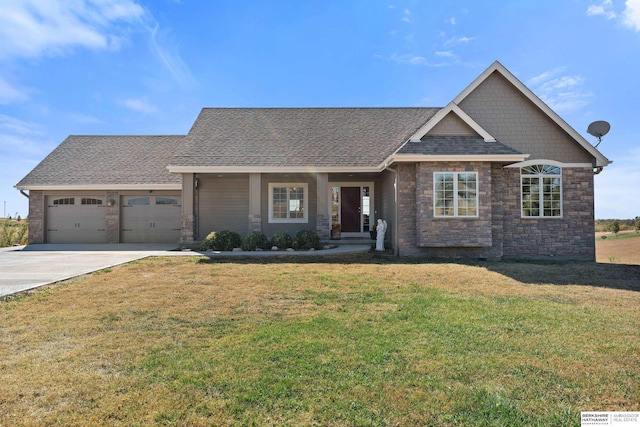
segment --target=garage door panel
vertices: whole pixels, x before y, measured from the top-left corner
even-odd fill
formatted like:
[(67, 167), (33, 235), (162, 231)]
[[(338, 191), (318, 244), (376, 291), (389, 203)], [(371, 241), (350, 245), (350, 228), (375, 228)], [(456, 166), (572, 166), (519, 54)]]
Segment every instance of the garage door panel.
[[(69, 197), (50, 197), (47, 206), (47, 243), (106, 243), (106, 233), (105, 206), (97, 203), (101, 198), (93, 198)], [(85, 204), (91, 199), (94, 203), (90, 204)]]
[(180, 241), (180, 217), (181, 213), (180, 196), (175, 196), (131, 196), (123, 197), (122, 212), (122, 228), (121, 241), (125, 243), (167, 243)]

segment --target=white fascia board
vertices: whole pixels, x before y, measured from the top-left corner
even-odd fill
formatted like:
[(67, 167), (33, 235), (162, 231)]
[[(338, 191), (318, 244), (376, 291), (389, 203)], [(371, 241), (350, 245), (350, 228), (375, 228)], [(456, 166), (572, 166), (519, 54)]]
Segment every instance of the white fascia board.
[(565, 163), (553, 160), (547, 159), (534, 159), (507, 165), (503, 167), (507, 168), (519, 168), (534, 165), (543, 164), (555, 166), (561, 168), (593, 168), (593, 165), (590, 163)]
[(451, 101), (448, 105), (439, 111), (423, 126), (409, 138), (409, 141), (414, 142), (418, 142), (432, 129), (450, 113), (454, 113), (484, 139), (485, 142), (494, 142), (497, 140), (483, 128), (457, 105)]
[(499, 61), (495, 61), (479, 76), (456, 97), (452, 102), (458, 105), (494, 72), (497, 71), (556, 123), (562, 129), (596, 159), (596, 166), (600, 166), (604, 167), (612, 162), (601, 153), (554, 111), (547, 105), (514, 75), (503, 66)]
[(389, 158), (388, 164), (395, 162), (432, 162), (455, 161), (465, 161), (500, 162), (521, 162), (528, 158), (530, 154), (517, 154), (485, 155), (435, 155), (413, 154), (395, 154)]
[(204, 174), (209, 173), (213, 174), (230, 173), (356, 173), (379, 172), (384, 169), (382, 165), (371, 167), (326, 167), (304, 166), (271, 167), (265, 166), (260, 167), (250, 166), (168, 166), (167, 169), (172, 173), (200, 173)]
[(65, 185), (33, 185), (15, 186), (16, 189), (21, 190), (33, 190), (56, 191), (60, 190), (65, 191), (77, 191), (88, 190), (93, 191), (102, 190), (106, 191), (129, 190), (182, 190), (182, 184), (102, 184), (80, 185), (73, 185), (67, 184)]

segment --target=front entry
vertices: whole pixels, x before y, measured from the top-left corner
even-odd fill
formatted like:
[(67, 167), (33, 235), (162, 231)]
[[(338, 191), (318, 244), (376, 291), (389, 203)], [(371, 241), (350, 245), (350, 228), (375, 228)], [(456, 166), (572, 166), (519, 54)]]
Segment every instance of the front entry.
[(330, 182), (331, 194), (331, 207), (332, 223), (334, 228), (339, 224), (343, 237), (362, 237), (369, 236), (374, 214), (373, 205), (373, 182)]
[(340, 210), (341, 226), (342, 232), (361, 232), (361, 187), (341, 187), (340, 200), (341, 198)]

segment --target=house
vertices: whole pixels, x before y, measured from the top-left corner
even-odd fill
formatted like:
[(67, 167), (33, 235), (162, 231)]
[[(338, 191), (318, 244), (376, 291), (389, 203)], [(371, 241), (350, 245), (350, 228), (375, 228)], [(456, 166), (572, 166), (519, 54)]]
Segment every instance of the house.
[(332, 224), (340, 223), (343, 237), (367, 236), (378, 218), (388, 222), (387, 241), (399, 256), (425, 255), (442, 257), (595, 260), (593, 176), (611, 162), (554, 112), (500, 63), (496, 61), (444, 108), (203, 108), (187, 136), (70, 136), (15, 186), (29, 197), (29, 243), (120, 242), (175, 242), (190, 247), (212, 231), (227, 229), (243, 234), (257, 229), (269, 236), (280, 231), (316, 230), (323, 240), (329, 238)]

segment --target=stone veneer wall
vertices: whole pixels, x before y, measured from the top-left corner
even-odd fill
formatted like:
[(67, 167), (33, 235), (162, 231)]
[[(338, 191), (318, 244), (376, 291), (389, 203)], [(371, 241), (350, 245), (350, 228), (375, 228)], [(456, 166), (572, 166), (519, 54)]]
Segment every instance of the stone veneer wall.
[(28, 230), (28, 240), (29, 244), (39, 244), (44, 243), (44, 236), (45, 220), (44, 216), (45, 210), (45, 199), (44, 192), (40, 190), (29, 190), (29, 212), (28, 217), (29, 221)]
[(595, 261), (595, 241), (593, 172), (591, 168), (562, 168), (563, 218), (521, 218), (520, 207), (520, 168), (507, 168), (502, 175), (504, 180), (502, 188), (508, 189), (500, 195), (500, 203), (504, 206), (503, 229), (503, 238), (504, 258), (523, 259), (547, 259), (589, 261)]
[[(521, 219), (520, 194), (520, 168), (505, 168), (498, 164), (477, 163), (472, 166), (479, 172), (480, 210), (480, 219), (434, 219), (432, 199), (433, 186), (432, 172), (436, 169), (444, 171), (450, 168), (459, 168), (466, 164), (449, 164), (437, 166), (426, 164), (400, 164), (399, 219), (399, 255), (404, 256), (425, 256), (441, 258), (540, 259), (595, 261), (593, 172), (591, 168), (563, 168), (563, 218)], [(452, 237), (450, 246), (447, 240), (448, 232)]]
[(106, 228), (106, 243), (119, 243), (120, 239), (120, 208), (121, 204), (119, 191), (106, 191), (106, 198), (105, 218)]
[(416, 164), (398, 164), (398, 218), (396, 219), (398, 224), (398, 254), (401, 256), (413, 256), (421, 254), (417, 245), (416, 236), (416, 210), (417, 206), (416, 201)]
[[(457, 162), (418, 163), (416, 176), (417, 228), (418, 247), (492, 247), (492, 216), (491, 193), (491, 164), (487, 162), (471, 162), (467, 163)], [(478, 208), (478, 218), (450, 217), (434, 217), (434, 172), (477, 172)]]

